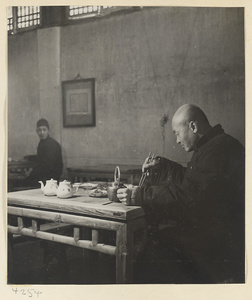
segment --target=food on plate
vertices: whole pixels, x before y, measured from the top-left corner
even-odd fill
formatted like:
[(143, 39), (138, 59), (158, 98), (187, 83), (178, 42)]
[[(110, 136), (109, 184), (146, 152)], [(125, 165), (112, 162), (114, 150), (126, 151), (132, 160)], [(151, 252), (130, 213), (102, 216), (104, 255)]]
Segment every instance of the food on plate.
[(97, 183), (87, 182), (86, 183), (82, 183), (84, 184), (80, 185), (86, 189), (92, 189), (97, 188), (98, 184)]
[(102, 198), (106, 198), (107, 196), (107, 191), (102, 189), (96, 189), (90, 193), (89, 196), (91, 197)]
[(84, 183), (74, 183), (73, 186), (78, 186), (79, 188), (83, 188), (88, 190), (95, 189), (98, 185), (98, 183), (86, 182)]

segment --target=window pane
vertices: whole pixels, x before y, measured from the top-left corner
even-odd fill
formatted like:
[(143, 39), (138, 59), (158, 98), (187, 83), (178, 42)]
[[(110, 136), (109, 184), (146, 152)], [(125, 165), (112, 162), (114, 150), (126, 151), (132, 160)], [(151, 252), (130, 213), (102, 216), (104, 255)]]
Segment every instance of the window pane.
[(13, 13), (12, 6), (9, 6), (7, 9), (8, 18), (7, 19), (7, 29), (8, 31), (12, 31), (13, 29)]
[(9, 6), (7, 11), (8, 15), (8, 19), (9, 18), (13, 17), (12, 8), (12, 6)]
[(23, 28), (32, 26), (40, 24), (40, 7), (38, 6), (19, 6), (17, 12), (17, 27), (19, 28)]
[(69, 6), (69, 17), (72, 18), (70, 17), (77, 19), (87, 16), (92, 16), (97, 15), (100, 13), (101, 9), (108, 9), (114, 6)]

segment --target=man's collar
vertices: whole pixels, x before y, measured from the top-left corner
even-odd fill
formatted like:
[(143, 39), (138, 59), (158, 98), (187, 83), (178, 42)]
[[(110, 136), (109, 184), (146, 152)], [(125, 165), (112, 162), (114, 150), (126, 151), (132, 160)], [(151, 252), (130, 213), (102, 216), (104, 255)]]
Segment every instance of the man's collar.
[(210, 140), (214, 137), (220, 134), (224, 133), (224, 131), (221, 125), (219, 124), (211, 128), (207, 133), (202, 136), (196, 144), (195, 147), (194, 151), (198, 151), (199, 148)]
[(40, 142), (42, 142), (47, 140), (51, 137), (50, 136), (49, 134), (46, 138), (47, 139), (41, 139)]

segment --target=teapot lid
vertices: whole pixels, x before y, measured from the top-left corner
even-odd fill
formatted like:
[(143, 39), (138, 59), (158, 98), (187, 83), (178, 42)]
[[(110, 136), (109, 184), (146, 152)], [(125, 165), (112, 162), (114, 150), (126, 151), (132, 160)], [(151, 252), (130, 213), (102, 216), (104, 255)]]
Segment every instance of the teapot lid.
[(50, 180), (46, 180), (46, 182), (57, 182), (57, 180), (54, 180), (52, 177)]
[(71, 182), (66, 180), (62, 181), (61, 180), (60, 184), (71, 184)]

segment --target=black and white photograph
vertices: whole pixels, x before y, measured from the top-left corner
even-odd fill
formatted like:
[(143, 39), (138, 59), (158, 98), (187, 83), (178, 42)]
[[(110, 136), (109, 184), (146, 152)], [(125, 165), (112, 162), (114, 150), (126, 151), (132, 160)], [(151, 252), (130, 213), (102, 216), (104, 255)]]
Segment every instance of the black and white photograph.
[(21, 6), (7, 5), (7, 53), (6, 224), (6, 285), (15, 286), (12, 293), (18, 295), (22, 290), (26, 297), (41, 297), (39, 289), (31, 286), (112, 286), (116, 285), (145, 287), (150, 286), (245, 286), (247, 282), (246, 227), (245, 217), (247, 197), (245, 191), (248, 182), (245, 175), (247, 155), (245, 130), (246, 118), (246, 53), (245, 7), (236, 5), (218, 6), (158, 6), (154, 4), (143, 6), (87, 6), (73, 5)]

